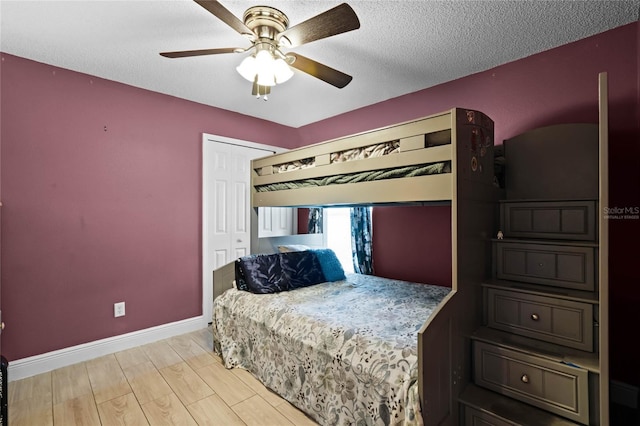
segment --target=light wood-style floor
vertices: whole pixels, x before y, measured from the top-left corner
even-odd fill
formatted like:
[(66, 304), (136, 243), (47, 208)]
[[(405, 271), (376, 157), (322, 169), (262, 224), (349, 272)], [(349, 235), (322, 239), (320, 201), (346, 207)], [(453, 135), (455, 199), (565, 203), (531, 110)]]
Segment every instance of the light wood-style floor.
[(132, 425), (261, 425), (272, 426), (317, 425), (300, 411), (265, 387), (247, 371), (239, 369), (228, 370), (223, 365), (221, 359), (212, 352), (212, 335), (209, 328), (145, 345), (9, 383), (9, 426)]

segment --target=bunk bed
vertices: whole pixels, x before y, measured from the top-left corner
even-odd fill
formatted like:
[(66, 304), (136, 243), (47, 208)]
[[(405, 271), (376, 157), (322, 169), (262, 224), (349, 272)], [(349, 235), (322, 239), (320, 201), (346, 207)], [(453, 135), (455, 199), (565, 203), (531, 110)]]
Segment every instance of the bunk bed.
[[(494, 217), (496, 190), (494, 184), (493, 121), (482, 112), (460, 108), (454, 108), (441, 113), (257, 159), (252, 161), (252, 207), (315, 207), (367, 205), (451, 205), (452, 287), (440, 294), (434, 306), (412, 318), (419, 321), (407, 351), (415, 353), (415, 379), (411, 390), (405, 389), (404, 402), (394, 412), (386, 405), (364, 407), (352, 417), (354, 423), (375, 424), (458, 424), (458, 397), (470, 379), (470, 334), (481, 322), (481, 281), (489, 276), (491, 268), (491, 252), (490, 237), (495, 230)], [(243, 292), (234, 288), (235, 262), (214, 272), (214, 338), (217, 344), (237, 345), (228, 339), (218, 333), (238, 316), (231, 311), (230, 294)], [(331, 424), (337, 419), (327, 415), (337, 407), (327, 405), (328, 400), (339, 400), (344, 387), (318, 385), (306, 388), (301, 398), (314, 401), (316, 407), (301, 406), (294, 398), (287, 398), (321, 424)], [(290, 380), (277, 384), (253, 370), (252, 372), (279, 394), (286, 394), (298, 385), (300, 371), (291, 371)], [(335, 285), (359, 288), (357, 278), (347, 277)], [(416, 394), (418, 412), (404, 406), (414, 389)], [(238, 362), (224, 360), (228, 368), (238, 366)], [(277, 321), (280, 310), (274, 308), (272, 321)], [(257, 296), (262, 301), (275, 296), (270, 294)], [(408, 312), (398, 316), (399, 321), (412, 315)], [(302, 289), (308, 292), (321, 291), (315, 287)], [(392, 287), (401, 283), (392, 282), (382, 285)], [(353, 385), (346, 376), (347, 390)], [(225, 354), (224, 347), (217, 350)]]

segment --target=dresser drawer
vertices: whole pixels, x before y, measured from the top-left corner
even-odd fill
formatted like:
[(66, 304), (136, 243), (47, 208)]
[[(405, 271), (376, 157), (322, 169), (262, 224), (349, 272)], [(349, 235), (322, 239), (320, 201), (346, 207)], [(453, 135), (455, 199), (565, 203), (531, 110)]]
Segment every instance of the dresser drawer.
[(596, 202), (591, 200), (585, 201), (543, 201), (527, 202), (507, 201), (501, 202), (500, 215), (501, 229), (506, 237), (556, 239), (586, 241), (596, 241)]
[(593, 316), (594, 308), (592, 304), (573, 301), (519, 292), (514, 290), (487, 288), (487, 325), (492, 328), (501, 330), (524, 336), (586, 351), (593, 352), (594, 333), (593, 328)]
[(535, 243), (511, 242), (503, 240), (496, 242), (496, 278), (501, 279), (533, 283), (587, 291), (594, 291), (596, 281), (594, 260), (597, 256), (595, 247), (569, 245), (539, 244)]
[(583, 369), (571, 367), (521, 352), (491, 345), (484, 342), (474, 341), (474, 378), (476, 384), (502, 394), (575, 421), (585, 424), (589, 422), (588, 371)]
[(513, 426), (513, 423), (507, 422), (488, 413), (483, 412), (471, 407), (465, 406), (464, 409), (464, 426)]

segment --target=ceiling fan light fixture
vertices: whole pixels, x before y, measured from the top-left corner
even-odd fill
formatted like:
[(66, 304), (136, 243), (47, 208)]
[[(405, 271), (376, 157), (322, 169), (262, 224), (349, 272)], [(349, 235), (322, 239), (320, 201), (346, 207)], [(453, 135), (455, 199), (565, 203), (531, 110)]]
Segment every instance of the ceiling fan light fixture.
[(273, 56), (269, 50), (265, 49), (261, 49), (256, 52), (255, 61), (257, 70), (258, 84), (264, 86), (273, 86), (276, 84), (274, 70), (274, 64), (275, 60)]
[(281, 84), (289, 80), (294, 74), (294, 73), (289, 66), (285, 60), (281, 58), (277, 58), (274, 62), (273, 66), (276, 84)]
[(258, 71), (256, 64), (256, 58), (252, 55), (245, 58), (236, 69), (240, 75), (248, 81), (253, 82)]
[(236, 69), (241, 76), (247, 80), (252, 82), (256, 81), (259, 86), (272, 86), (283, 83), (290, 79), (294, 74), (285, 60), (279, 57), (277, 58), (267, 49), (259, 49), (257, 53), (244, 59)]
[(257, 81), (258, 85), (263, 86), (274, 86), (276, 85), (275, 78), (274, 74), (271, 72), (262, 71), (257, 74)]

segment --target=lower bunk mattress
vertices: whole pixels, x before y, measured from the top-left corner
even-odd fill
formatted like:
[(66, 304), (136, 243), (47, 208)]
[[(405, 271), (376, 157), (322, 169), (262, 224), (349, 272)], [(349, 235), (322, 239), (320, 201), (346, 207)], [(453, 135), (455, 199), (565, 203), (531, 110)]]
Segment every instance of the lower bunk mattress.
[(418, 331), (450, 290), (446, 287), (414, 283), (358, 274), (347, 274), (347, 280), (325, 283), (273, 294), (256, 294), (231, 288), (214, 300), (213, 323), (214, 349), (222, 358), (227, 368), (239, 367), (248, 370), (264, 384), (322, 425), (352, 424), (375, 425), (410, 425), (422, 423), (417, 384), (418, 376), (417, 339)]

